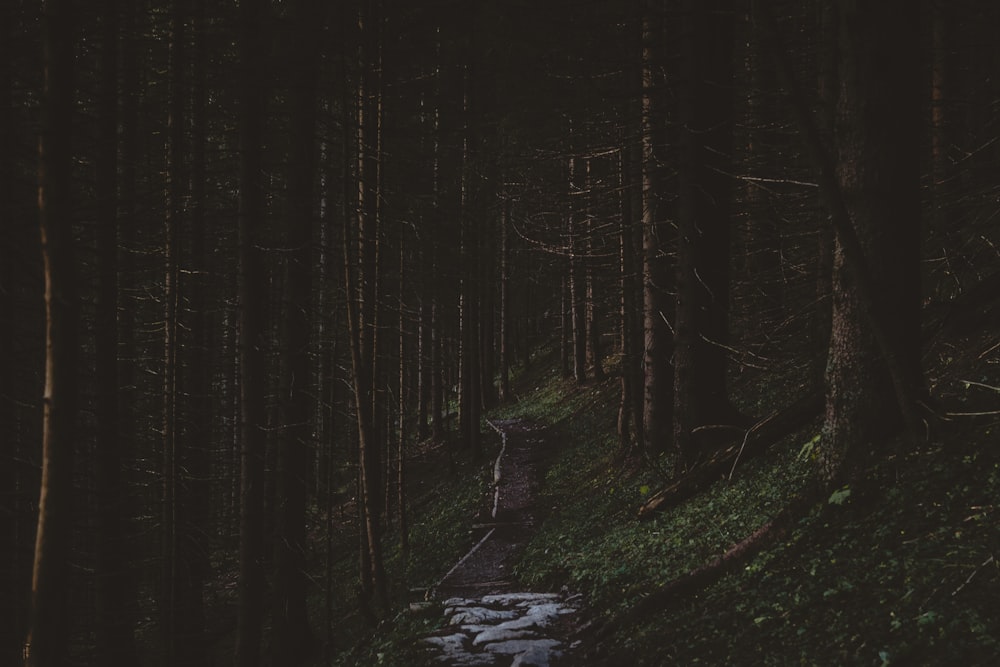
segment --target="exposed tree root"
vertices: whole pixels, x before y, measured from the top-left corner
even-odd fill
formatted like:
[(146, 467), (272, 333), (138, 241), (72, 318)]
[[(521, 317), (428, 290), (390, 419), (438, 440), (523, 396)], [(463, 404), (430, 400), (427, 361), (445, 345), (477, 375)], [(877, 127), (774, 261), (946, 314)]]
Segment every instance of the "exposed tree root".
[(823, 404), (823, 391), (815, 388), (784, 408), (775, 412), (751, 426), (739, 440), (720, 450), (707, 461), (699, 465), (665, 488), (652, 495), (638, 510), (638, 519), (650, 519), (658, 512), (673, 507), (702, 491), (716, 481), (731, 474), (736, 465), (760, 456), (767, 451), (768, 447), (807, 424), (822, 412)]

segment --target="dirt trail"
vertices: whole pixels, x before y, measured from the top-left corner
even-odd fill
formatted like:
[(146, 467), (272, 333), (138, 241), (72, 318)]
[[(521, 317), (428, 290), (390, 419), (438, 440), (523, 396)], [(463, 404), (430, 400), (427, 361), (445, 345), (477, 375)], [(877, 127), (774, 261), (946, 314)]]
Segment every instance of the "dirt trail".
[(503, 444), (494, 465), (494, 492), (490, 509), (482, 513), (476, 528), (482, 533), (476, 544), (452, 569), (432, 591), (432, 596), (444, 603), (446, 620), (445, 628), (422, 640), (435, 662), (443, 665), (526, 666), (546, 667), (567, 659), (572, 649), (566, 638), (580, 607), (580, 598), (563, 592), (518, 592), (511, 570), (518, 556), (532, 535), (540, 518), (536, 502), (548, 454), (543, 431), (518, 420), (504, 420), (490, 424), (501, 434)]

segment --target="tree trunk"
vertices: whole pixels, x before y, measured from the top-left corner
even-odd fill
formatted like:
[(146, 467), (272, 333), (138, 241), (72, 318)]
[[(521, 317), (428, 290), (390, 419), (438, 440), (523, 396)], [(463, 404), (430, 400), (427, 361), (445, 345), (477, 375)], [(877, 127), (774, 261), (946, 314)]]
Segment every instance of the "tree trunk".
[(397, 516), (399, 535), (399, 544), (402, 561), (407, 563), (409, 548), (409, 531), (407, 510), (406, 479), (407, 405), (406, 397), (408, 389), (407, 380), (407, 370), (406, 321), (403, 295), (407, 279), (405, 256), (405, 243), (401, 233), (399, 241), (399, 267), (398, 336), (398, 345), (397, 426), (397, 477), (396, 481), (397, 501)]
[[(820, 230), (817, 248), (816, 293), (816, 308), (812, 330), (810, 377), (813, 386), (820, 387), (825, 385), (826, 364), (832, 327), (831, 289), (833, 278), (833, 258), (834, 230), (831, 225), (823, 225)], [(828, 145), (832, 145), (837, 99), (838, 73), (838, 24), (836, 3), (826, 0), (819, 0), (820, 44), (819, 66), (817, 86), (820, 103), (817, 119), (819, 132)], [(825, 210), (830, 210), (831, 204), (820, 191), (820, 202)]]
[(348, 297), (348, 324), (358, 436), (359, 510), (361, 523), (362, 604), (366, 609), (373, 600), (384, 610), (388, 603), (381, 544), (381, 522), (383, 489), (382, 442), (379, 433), (381, 411), (375, 384), (378, 349), (379, 248), (378, 241), (380, 221), (378, 215), (378, 126), (380, 109), (376, 77), (370, 69), (379, 62), (377, 33), (380, 20), (378, 2), (364, 5), (358, 16), (358, 58), (359, 74), (356, 93), (356, 211), (353, 234), (350, 218), (345, 219), (345, 275)]
[(930, 140), (933, 208), (930, 219), (932, 235), (941, 239), (948, 265), (948, 271), (958, 288), (967, 267), (967, 259), (961, 255), (960, 223), (957, 213), (961, 179), (956, 152), (960, 143), (961, 127), (960, 116), (956, 111), (957, 58), (955, 53), (957, 14), (956, 6), (951, 3), (927, 2), (930, 12), (931, 42), (931, 135)]
[(511, 400), (510, 371), (511, 360), (510, 321), (510, 252), (508, 230), (510, 224), (511, 208), (511, 198), (505, 194), (503, 200), (503, 207), (500, 225), (500, 286), (499, 361), (500, 383), (500, 401), (505, 404)]
[[(838, 177), (840, 188), (861, 255), (854, 259), (839, 228), (833, 266), (833, 325), (827, 374), (827, 397), (821, 464), (827, 477), (832, 479), (845, 464), (852, 468), (873, 453), (867, 450), (898, 426), (908, 400), (919, 393), (922, 380), (920, 361), (920, 295), (919, 246), (920, 216), (920, 87), (919, 10), (903, 0), (878, 3), (842, 0), (838, 4), (840, 15), (840, 96), (837, 109)], [(859, 265), (868, 272), (867, 286), (859, 281)]]
[(77, 290), (71, 196), (73, 94), (74, 90), (74, 35), (71, 3), (65, 0), (46, 0), (42, 11), (42, 43), (45, 71), (39, 151), (39, 183), (38, 200), (45, 284), (46, 344), (42, 451), (43, 463), (32, 584), (30, 628), (25, 648), (26, 667), (60, 667), (65, 664), (70, 636), (68, 600), (74, 499), (73, 494), (73, 474), (78, 404), (77, 367), (78, 358), (79, 296)]
[(285, 231), (286, 259), (284, 310), (281, 335), (284, 351), (282, 358), (282, 395), (284, 427), (277, 455), (277, 497), (274, 588), (273, 654), (289, 665), (301, 665), (310, 653), (313, 636), (310, 628), (307, 608), (306, 535), (307, 483), (312, 455), (313, 425), (312, 396), (316, 386), (313, 379), (310, 334), (313, 327), (313, 252), (314, 180), (317, 165), (315, 128), (317, 116), (316, 90), (323, 24), (322, 7), (314, 0), (298, 0), (289, 7), (289, 32), (286, 36), (285, 80), (288, 84), (290, 122), (286, 166), (287, 192)]
[(261, 244), (266, 211), (263, 169), (263, 140), (267, 87), (258, 80), (267, 76), (264, 0), (242, 0), (240, 10), (240, 105), (239, 134), (240, 156), (238, 225), (239, 229), (239, 297), (240, 319), (239, 358), (240, 423), (240, 520), (238, 617), (234, 664), (238, 667), (257, 667), (260, 663), (260, 650), (264, 611), (265, 574), (263, 568), (265, 549), (264, 525), (266, 356), (265, 343), (266, 332), (265, 321), (267, 291), (264, 259)]
[(97, 389), (96, 409), (98, 425), (98, 440), (95, 471), (99, 539), (96, 543), (95, 570), (95, 601), (97, 621), (96, 652), (104, 665), (115, 666), (135, 665), (137, 658), (133, 629), (135, 624), (133, 604), (129, 599), (130, 583), (128, 545), (123, 526), (124, 508), (129, 506), (122, 478), (122, 443), (119, 426), (118, 327), (118, 221), (117, 217), (118, 93), (118, 0), (105, 0), (102, 9), (102, 50), (99, 101), (98, 154), (96, 160), (96, 197), (100, 213), (97, 243), (99, 281), (95, 317), (95, 382)]
[[(595, 287), (596, 277), (599, 273), (597, 260), (595, 256), (594, 229), (593, 230), (594, 212), (588, 207), (585, 214), (586, 246), (587, 256), (584, 264), (585, 270), (586, 336), (587, 359), (593, 370), (593, 376), (596, 382), (602, 382), (605, 378), (603, 367), (603, 350), (601, 344), (601, 337), (599, 305), (595, 295), (596, 291)], [(593, 186), (591, 171), (591, 158), (585, 160), (585, 190), (590, 193)]]
[[(23, 445), (15, 440), (17, 413), (14, 397), (20, 384), (15, 377), (14, 322), (16, 317), (14, 292), (17, 273), (17, 245), (6, 235), (0, 245), (0, 358), (0, 438), (9, 443), (0, 466), (0, 487), (20, 496), (20, 472), (14, 461)], [(27, 503), (14, 502), (13, 497), (0, 513), (0, 532), (8, 546), (0, 556), (0, 597), (8, 602), (0, 606), (0, 626), (8, 630), (0, 640), (0, 663), (14, 663), (21, 659), (21, 645), (26, 632), (23, 622), (24, 601), (29, 577), (24, 577), (21, 567), (22, 553), (28, 550), (20, 538), (22, 517), (37, 518), (22, 509)], [(14, 3), (1, 3), (0, 8), (0, 173), (14, 174), (17, 168), (16, 133), (14, 122), (14, 42), (18, 27)], [(15, 227), (15, 188), (10, 178), (0, 179), (0, 218), (6, 221), (5, 232)], [(38, 231), (32, 220), (30, 230), (34, 238)]]
[(166, 661), (170, 663), (179, 661), (190, 641), (189, 637), (181, 637), (189, 610), (183, 608), (185, 581), (181, 571), (186, 565), (179, 551), (185, 538), (179, 533), (185, 530), (180, 506), (183, 501), (180, 477), (183, 470), (180, 450), (185, 440), (177, 434), (178, 424), (179, 332), (180, 272), (179, 268), (181, 228), (185, 207), (183, 200), (186, 171), (184, 148), (185, 125), (186, 63), (185, 32), (186, 8), (182, 0), (173, 0), (171, 14), (168, 74), (169, 80), (166, 159), (167, 187), (164, 226), (164, 251), (162, 399), (163, 403), (162, 429), (161, 564), (162, 586), (159, 603)]
[(573, 376), (576, 382), (581, 384), (587, 381), (586, 363), (587, 359), (587, 292), (584, 245), (581, 232), (581, 225), (575, 203), (578, 188), (575, 158), (570, 157), (568, 163), (569, 211), (568, 215), (569, 255), (569, 267), (568, 280), (572, 330), (571, 340)]
[(662, 172), (657, 156), (656, 125), (663, 120), (657, 117), (656, 90), (658, 83), (655, 72), (659, 64), (654, 48), (660, 37), (662, 6), (657, 2), (648, 2), (642, 20), (642, 54), (641, 58), (642, 88), (640, 129), (642, 189), (642, 274), (644, 355), (643, 360), (643, 423), (644, 449), (652, 454), (664, 451), (671, 440), (673, 393), (671, 359), (673, 355), (670, 323), (673, 313), (669, 305), (670, 269), (667, 253), (667, 236), (669, 227), (663, 219), (661, 208)]
[(725, 375), (728, 333), (730, 235), (731, 171), (733, 104), (732, 86), (734, 37), (732, 24), (735, 8), (725, 0), (709, 4), (693, 0), (685, 3), (684, 28), (681, 49), (685, 84), (680, 93), (681, 158), (678, 224), (677, 299), (674, 365), (674, 443), (681, 455), (683, 465), (690, 466), (701, 455), (692, 435), (693, 429), (706, 425), (731, 424), (734, 417), (727, 395)]

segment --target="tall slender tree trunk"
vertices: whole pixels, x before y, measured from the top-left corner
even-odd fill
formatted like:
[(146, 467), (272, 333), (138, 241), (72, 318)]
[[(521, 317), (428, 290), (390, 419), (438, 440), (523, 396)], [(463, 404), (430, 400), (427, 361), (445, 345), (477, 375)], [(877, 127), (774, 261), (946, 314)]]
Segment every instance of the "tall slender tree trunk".
[(210, 519), (212, 424), (214, 393), (211, 386), (213, 340), (208, 307), (211, 288), (207, 208), (206, 170), (208, 131), (206, 115), (207, 107), (207, 62), (205, 1), (190, 5), (192, 28), (192, 67), (190, 120), (191, 154), (188, 182), (188, 223), (184, 228), (190, 241), (186, 248), (190, 268), (187, 277), (189, 307), (178, 314), (181, 325), (188, 333), (190, 343), (185, 349), (186, 364), (180, 364), (179, 373), (184, 379), (181, 394), (185, 415), (182, 446), (177, 454), (183, 469), (181, 491), (178, 504), (182, 538), (178, 549), (183, 597), (182, 605), (183, 629), (181, 641), (189, 666), (205, 666), (211, 661), (205, 642), (206, 623), (204, 589), (210, 568), (208, 536), (211, 530)]
[(568, 161), (568, 185), (570, 201), (567, 225), (570, 245), (568, 282), (572, 329), (572, 346), (573, 376), (577, 383), (584, 383), (587, 379), (586, 365), (587, 361), (587, 291), (585, 247), (581, 232), (583, 226), (579, 220), (580, 216), (575, 204), (579, 184), (577, 180), (577, 159), (570, 157)]
[(359, 509), (361, 523), (361, 560), (362, 604), (366, 609), (373, 600), (384, 610), (388, 605), (381, 542), (381, 522), (383, 490), (382, 443), (379, 432), (379, 393), (375, 385), (378, 354), (379, 241), (378, 192), (378, 128), (380, 108), (375, 73), (368, 69), (378, 62), (379, 3), (374, 0), (366, 3), (357, 16), (359, 41), (358, 54), (359, 75), (356, 92), (356, 214), (354, 220), (345, 219), (345, 276), (348, 295), (348, 321), (358, 439)]
[(480, 429), (481, 403), (480, 311), (479, 262), (481, 258), (479, 250), (480, 236), (473, 218), (472, 175), (472, 147), (479, 137), (474, 134), (469, 124), (472, 90), (468, 65), (462, 65), (459, 69), (457, 92), (461, 99), (460, 119), (457, 125), (460, 148), (455, 156), (458, 180), (457, 213), (460, 227), (459, 260), (461, 279), (459, 301), (459, 429), (463, 444), (476, 459), (481, 455)]
[(30, 628), (25, 647), (25, 664), (29, 667), (60, 667), (66, 663), (70, 634), (68, 607), (73, 503), (73, 476), (78, 404), (77, 367), (78, 360), (79, 296), (77, 291), (71, 195), (73, 97), (74, 93), (74, 42), (72, 3), (65, 0), (45, 0), (42, 13), (42, 40), (44, 71), (41, 130), (39, 145), (39, 184), (38, 201), (45, 283), (46, 349), (42, 452), (43, 462), (32, 584)]
[[(133, 249), (137, 247), (138, 207), (138, 167), (140, 160), (139, 121), (141, 54), (139, 43), (139, 24), (137, 3), (121, 2), (121, 80), (119, 192), (119, 222), (117, 229), (118, 293), (117, 297), (119, 334), (118, 383), (118, 431), (120, 444), (134, 443), (139, 440), (138, 413), (136, 321), (138, 300), (135, 288), (137, 268)], [(116, 557), (135, 562), (138, 552), (135, 538), (136, 524), (136, 510), (122, 496), (123, 543)], [(127, 617), (138, 619), (137, 567), (120, 583), (126, 589), (117, 593), (126, 596), (127, 609), (121, 611)], [(133, 488), (127, 476), (122, 481), (124, 491)]]
[(957, 74), (956, 40), (955, 36), (958, 10), (954, 4), (931, 1), (926, 3), (930, 13), (931, 41), (930, 57), (931, 65), (931, 134), (930, 139), (933, 207), (930, 221), (933, 236), (942, 238), (950, 273), (956, 286), (960, 286), (967, 263), (960, 250), (958, 203), (961, 181), (957, 152), (961, 131), (960, 115), (955, 111), (956, 103), (955, 94)]
[[(573, 374), (571, 357), (573, 344), (572, 329), (572, 315), (569, 282), (569, 275), (572, 270), (569, 264), (560, 281), (559, 340), (560, 364), (562, 378), (570, 378)], [(525, 340), (528, 334), (528, 318), (525, 316)], [(521, 341), (525, 348), (529, 347), (526, 341)], [(524, 357), (528, 356), (526, 351)]]
[[(14, 291), (17, 255), (15, 244), (5, 239), (0, 244), (0, 351), (0, 412), (0, 437), (10, 443), (0, 469), (0, 487), (20, 495), (20, 472), (12, 462), (20, 448), (10, 435), (14, 432), (17, 415), (14, 398), (18, 382), (15, 378), (14, 327)], [(26, 550), (20, 536), (23, 510), (12, 501), (0, 515), (0, 535), (8, 546), (0, 556), (0, 597), (9, 603), (0, 606), (0, 625), (8, 630), (0, 641), (0, 661), (13, 664), (21, 658), (21, 643), (26, 633), (23, 621), (25, 580), (21, 568), (21, 553)], [(14, 3), (1, 3), (0, 8), (0, 173), (14, 173), (17, 167), (14, 116), (14, 42), (18, 25)], [(5, 231), (14, 227), (15, 197), (12, 179), (0, 179), (0, 219), (7, 221)]]
[(123, 526), (124, 508), (128, 506), (122, 475), (122, 444), (119, 427), (118, 326), (118, 198), (117, 187), (118, 165), (118, 50), (119, 28), (117, 0), (105, 0), (102, 9), (102, 46), (96, 193), (99, 212), (99, 229), (97, 238), (99, 283), (97, 292), (95, 337), (98, 437), (95, 472), (97, 490), (98, 538), (96, 558), (95, 600), (97, 619), (96, 651), (105, 665), (135, 665), (137, 658), (133, 629), (135, 622), (132, 605), (128, 597), (130, 591), (128, 549)]
[[(817, 388), (824, 386), (832, 320), (831, 292), (833, 277), (833, 261), (834, 231), (832, 225), (825, 224), (820, 227), (817, 246), (816, 293), (816, 307), (812, 329), (812, 354), (810, 362), (810, 382)], [(819, 131), (827, 145), (832, 145), (838, 93), (838, 20), (836, 3), (829, 0), (818, 0), (818, 15), (820, 36), (818, 65), (817, 88), (819, 99), (819, 112), (816, 117)], [(831, 210), (831, 204), (820, 190), (820, 202), (825, 210)]]
[(235, 667), (257, 667), (260, 663), (260, 649), (263, 627), (265, 574), (263, 568), (265, 548), (264, 524), (266, 359), (265, 355), (266, 271), (261, 244), (266, 212), (263, 166), (263, 141), (267, 87), (259, 79), (267, 77), (267, 43), (264, 30), (266, 0), (242, 0), (240, 8), (240, 108), (239, 131), (240, 158), (238, 223), (239, 227), (239, 297), (240, 319), (239, 357), (240, 428), (240, 500), (239, 589), (237, 631), (234, 661)]
[(618, 174), (620, 222), (619, 237), (619, 280), (620, 298), (619, 311), (621, 339), (620, 398), (617, 426), (621, 454), (628, 454), (634, 445), (641, 442), (642, 428), (641, 400), (642, 396), (641, 374), (640, 337), (642, 332), (636, 317), (640, 311), (635, 301), (641, 290), (637, 278), (634, 225), (636, 213), (633, 206), (633, 191), (637, 185), (632, 177), (632, 168), (635, 151), (623, 140), (617, 167)]
[(644, 334), (643, 377), (643, 425), (644, 447), (648, 453), (664, 452), (671, 440), (673, 393), (671, 359), (673, 355), (670, 325), (673, 314), (669, 299), (671, 289), (670, 268), (667, 250), (668, 226), (663, 219), (661, 208), (662, 172), (657, 155), (657, 124), (662, 122), (656, 103), (658, 61), (654, 46), (660, 42), (662, 3), (650, 0), (645, 3), (642, 21), (641, 81), (642, 89), (640, 130), (641, 152), (641, 186), (643, 330)]
[(167, 188), (164, 226), (163, 355), (162, 375), (163, 381), (162, 392), (163, 408), (162, 425), (161, 568), (162, 586), (159, 602), (166, 660), (170, 663), (177, 661), (190, 638), (181, 638), (187, 610), (183, 608), (185, 582), (181, 571), (185, 566), (180, 551), (185, 527), (180, 506), (183, 501), (180, 477), (183, 467), (179, 450), (185, 441), (178, 435), (179, 353), (180, 252), (181, 227), (183, 223), (186, 171), (184, 144), (185, 130), (186, 9), (183, 0), (172, 0), (168, 72), (169, 81), (166, 158)]
[(733, 185), (730, 176), (732, 160), (733, 96), (731, 82), (733, 71), (733, 25), (735, 6), (727, 0), (710, 3), (691, 0), (685, 4), (681, 65), (686, 83), (680, 95), (681, 156), (679, 209), (678, 213), (677, 306), (675, 323), (674, 386), (674, 442), (686, 466), (694, 463), (702, 453), (692, 434), (697, 427), (731, 424), (735, 416), (728, 400), (726, 381), (728, 330), (730, 245), (730, 213)]
[(281, 336), (283, 343), (282, 395), (284, 426), (277, 456), (277, 505), (275, 550), (274, 617), (274, 655), (290, 666), (302, 664), (310, 652), (313, 638), (307, 613), (306, 530), (307, 488), (313, 436), (312, 396), (316, 384), (313, 380), (310, 335), (312, 329), (314, 180), (317, 165), (315, 128), (317, 119), (316, 89), (323, 23), (323, 9), (317, 0), (298, 0), (289, 7), (290, 30), (286, 43), (289, 49), (286, 58), (290, 121), (287, 157), (286, 256), (285, 294)]
[(505, 194), (503, 200), (503, 206), (500, 224), (500, 299), (499, 310), (500, 314), (499, 333), (499, 364), (500, 380), (499, 397), (501, 402), (505, 403), (511, 401), (510, 370), (511, 361), (510, 354), (511, 349), (510, 332), (510, 252), (508, 230), (510, 224), (511, 208), (511, 198)]
[(398, 355), (399, 359), (397, 393), (397, 473), (396, 484), (397, 518), (399, 534), (399, 545), (403, 563), (407, 561), (409, 553), (409, 530), (406, 485), (406, 445), (408, 436), (407, 405), (408, 384), (407, 369), (406, 321), (404, 296), (407, 280), (405, 242), (401, 235), (399, 242), (398, 286), (399, 292), (398, 311)]

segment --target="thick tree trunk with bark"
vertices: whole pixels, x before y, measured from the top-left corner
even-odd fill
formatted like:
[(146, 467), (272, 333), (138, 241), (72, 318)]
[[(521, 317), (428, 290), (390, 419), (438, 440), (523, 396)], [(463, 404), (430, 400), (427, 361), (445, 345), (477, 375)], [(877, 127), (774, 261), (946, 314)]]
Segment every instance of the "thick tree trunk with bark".
[(65, 0), (47, 0), (43, 6), (42, 33), (45, 77), (39, 147), (39, 182), (38, 201), (45, 283), (46, 345), (42, 452), (43, 462), (32, 584), (30, 630), (25, 646), (26, 667), (60, 667), (65, 664), (70, 636), (69, 604), (74, 459), (77, 436), (78, 387), (77, 382), (79, 307), (72, 222), (71, 185), (72, 155), (71, 137), (74, 89), (74, 42), (72, 3)]
[[(852, 260), (839, 229), (833, 264), (833, 325), (827, 374), (827, 401), (821, 460), (825, 475), (832, 478), (845, 465), (854, 466), (873, 453), (878, 441), (898, 427), (910, 406), (900, 406), (919, 394), (922, 381), (920, 358), (920, 283), (919, 260), (920, 216), (920, 87), (919, 10), (904, 0), (876, 3), (842, 0), (838, 4), (840, 15), (840, 93), (837, 116), (838, 168), (839, 185), (861, 256)], [(870, 295), (859, 285), (857, 264), (868, 271)]]

